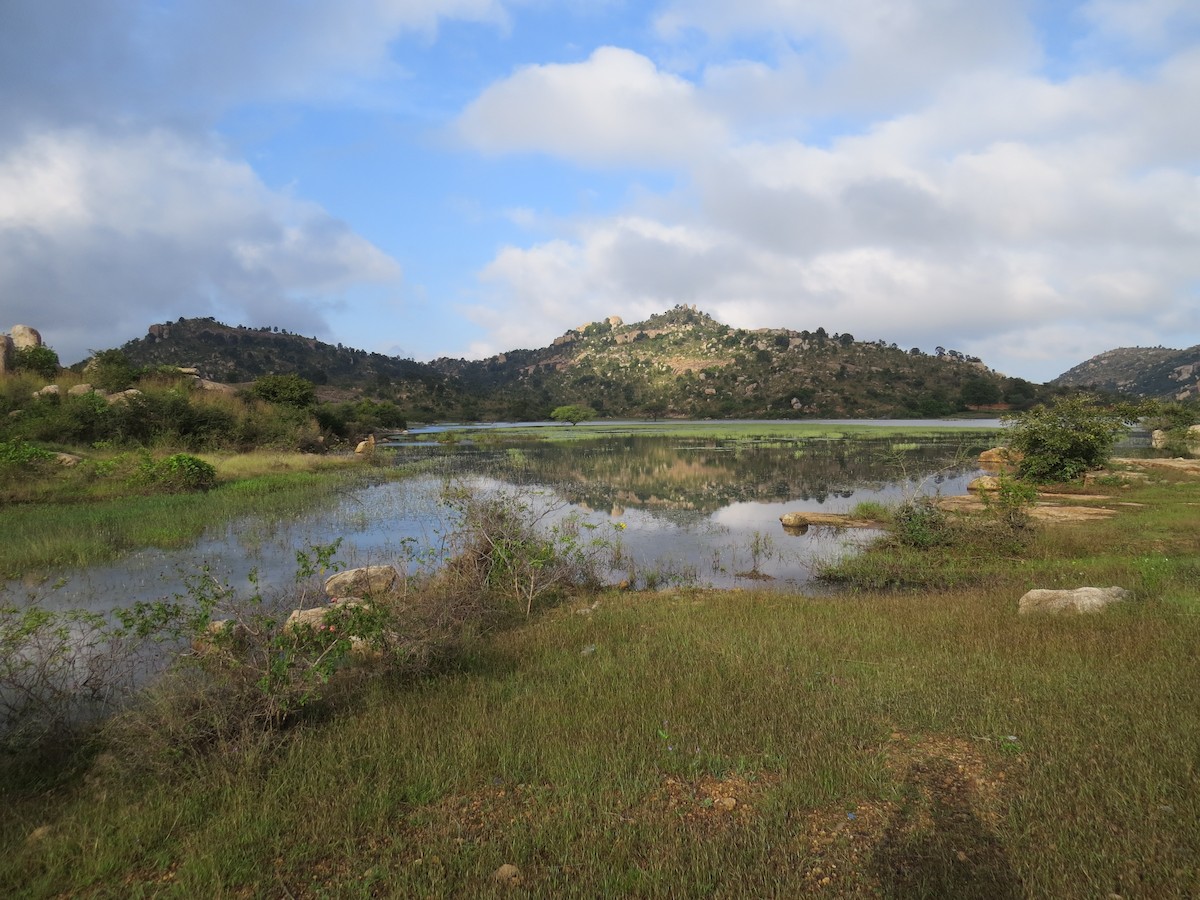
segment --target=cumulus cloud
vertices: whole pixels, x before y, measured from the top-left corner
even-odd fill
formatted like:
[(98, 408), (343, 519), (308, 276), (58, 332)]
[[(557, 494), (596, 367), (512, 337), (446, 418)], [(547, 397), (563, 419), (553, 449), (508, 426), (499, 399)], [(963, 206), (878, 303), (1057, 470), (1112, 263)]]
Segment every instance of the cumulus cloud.
[[(1135, 73), (1097, 65), (1056, 81), (1043, 75), (1017, 4), (994, 4), (976, 21), (977, 3), (780, 3), (762, 0), (736, 6), (697, 0), (673, 4), (657, 21), (662, 35), (681, 40), (694, 29), (723, 41), (767, 30), (814, 42), (771, 63), (724, 61), (698, 73), (686, 95), (689, 109), (722, 110), (728, 139), (718, 148), (673, 157), (686, 187), (611, 217), (576, 222), (573, 231), (536, 246), (505, 248), (481, 274), (494, 306), (472, 314), (505, 323), (503, 339), (523, 346), (538, 343), (589, 317), (638, 315), (679, 302), (696, 303), (735, 326), (823, 327), (930, 349), (938, 344), (977, 354), (997, 368), (1041, 380), (1117, 343), (1200, 343), (1194, 314), (1200, 273), (1200, 181), (1193, 172), (1200, 134), (1186, 98), (1200, 94), (1200, 49), (1183, 47)], [(798, 103), (807, 103), (817, 78), (832, 89), (888, 101), (887, 110), (815, 142), (808, 135), (824, 106), (782, 118), (760, 97), (801, 83)], [(548, 152), (582, 165), (597, 157), (535, 131), (505, 149)], [(555, 103), (588, 117), (588, 93), (564, 81)], [(1111, 24), (1138, 11), (1116, 1), (1091, 3), (1086, 12)], [(901, 91), (870, 85), (894, 58)], [(1144, 24), (1152, 30), (1182, 8), (1165, 0)], [(912, 37), (912, 66), (899, 58)], [(536, 309), (534, 318), (512, 316), (515, 309)], [(805, 53), (814, 59), (799, 67), (792, 56)], [(637, 135), (626, 135), (624, 146), (638, 147)], [(575, 124), (583, 134), (602, 122)]]
[(134, 0), (15, 0), (0, 5), (0, 201), (0, 298), (6, 319), (36, 325), (65, 361), (123, 342), (153, 322), (182, 315), (212, 314), (242, 322), (279, 325), (307, 333), (325, 332), (325, 314), (363, 284), (398, 282), (400, 265), (321, 207), (265, 186), (246, 161), (237, 159), (213, 137), (216, 118), (239, 103), (284, 99), (353, 99), (364, 83), (391, 85), (398, 74), (388, 46), (403, 31), (434, 35), (441, 22), (458, 18), (507, 26), (506, 12), (499, 0), (349, 0), (335, 5), (274, 0), (191, 0), (162, 4)]
[(689, 81), (659, 70), (651, 60), (633, 51), (601, 46), (583, 63), (528, 66), (484, 91), (462, 114), (457, 130), (470, 145), (486, 152), (541, 152), (599, 165), (672, 163), (720, 145), (725, 137), (722, 123), (696, 103), (696, 90)]
[(40, 133), (0, 156), (0, 292), (7, 316), (38, 327), (66, 362), (82, 357), (88, 349), (104, 349), (139, 334), (147, 324), (182, 315), (211, 314), (251, 323), (283, 325), (307, 333), (324, 330), (322, 308), (343, 291), (362, 282), (396, 280), (400, 275), (397, 263), (317, 206), (268, 189), (248, 166), (165, 130), (139, 132), (119, 137), (82, 129)]

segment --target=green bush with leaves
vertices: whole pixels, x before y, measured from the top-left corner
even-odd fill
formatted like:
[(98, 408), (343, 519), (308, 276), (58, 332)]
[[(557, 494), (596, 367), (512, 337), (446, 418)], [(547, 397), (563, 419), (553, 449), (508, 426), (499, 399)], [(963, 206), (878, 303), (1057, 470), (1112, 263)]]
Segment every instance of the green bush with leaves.
[(1018, 470), (1021, 477), (1040, 483), (1068, 481), (1079, 478), (1087, 471), (1100, 468), (1110, 459), (1117, 440), (1139, 416), (1138, 410), (1130, 405), (1108, 406), (1091, 397), (1080, 395), (1059, 400), (1051, 406), (1042, 405), (1003, 419), (1009, 430), (1009, 446), (1023, 454)]
[(126, 355), (119, 348), (95, 352), (84, 368), (84, 374), (94, 386), (109, 392), (121, 391), (130, 387), (138, 378), (140, 370), (132, 364)]
[(54, 459), (54, 454), (45, 450), (23, 441), (0, 441), (0, 468), (15, 468), (28, 467), (36, 464)]
[(26, 347), (16, 350), (13, 357), (13, 367), (15, 371), (33, 373), (49, 381), (57, 376), (60, 369), (60, 362), (57, 353), (47, 346), (43, 345), (34, 347)]
[(169, 492), (187, 492), (209, 490), (216, 485), (216, 468), (203, 460), (188, 454), (178, 453), (156, 461), (147, 454), (138, 469), (136, 479), (141, 482)]
[(250, 388), (250, 394), (269, 402), (302, 408), (311, 407), (316, 399), (315, 384), (293, 373), (283, 375), (267, 375), (260, 378)]

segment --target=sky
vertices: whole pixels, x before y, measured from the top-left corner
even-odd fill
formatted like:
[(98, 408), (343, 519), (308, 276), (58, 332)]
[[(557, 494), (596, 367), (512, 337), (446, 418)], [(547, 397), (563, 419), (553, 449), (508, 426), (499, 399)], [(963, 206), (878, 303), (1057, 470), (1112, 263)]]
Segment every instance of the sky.
[(436, 0), (5, 0), (0, 1), (0, 329), (31, 324), (67, 364), (145, 334), (149, 324), (205, 315), (233, 325), (276, 326), (326, 341), (424, 361), (544, 346), (567, 330), (614, 314), (630, 323), (685, 302), (732, 326), (828, 330), (909, 347), (958, 349), (1007, 374), (1042, 382), (1114, 346), (1200, 345), (1200, 2), (1178, 0)]

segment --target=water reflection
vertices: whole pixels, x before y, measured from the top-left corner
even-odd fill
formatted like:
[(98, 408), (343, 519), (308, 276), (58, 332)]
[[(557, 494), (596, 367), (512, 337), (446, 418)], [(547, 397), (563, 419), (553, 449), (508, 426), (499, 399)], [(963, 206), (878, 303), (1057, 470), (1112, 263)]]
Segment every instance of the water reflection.
[(724, 587), (768, 583), (788, 588), (810, 581), (813, 562), (847, 552), (870, 535), (815, 528), (802, 537), (784, 533), (778, 517), (787, 511), (845, 512), (861, 500), (892, 501), (905, 494), (965, 492), (965, 484), (978, 472), (975, 459), (987, 439), (966, 433), (953, 438), (902, 444), (893, 439), (742, 442), (643, 436), (624, 436), (569, 443), (406, 445), (395, 448), (398, 461), (426, 460), (432, 474), (352, 491), (327, 508), (289, 521), (252, 518), (236, 522), (181, 551), (143, 550), (110, 565), (56, 572), (38, 586), (11, 582), (2, 589), (7, 599), (31, 597), (58, 608), (79, 606), (99, 610), (181, 592), (184, 574), (207, 562), (217, 577), (239, 587), (253, 568), (267, 587), (286, 589), (294, 572), (296, 549), (344, 539), (340, 558), (349, 565), (392, 563), (411, 570), (418, 560), (436, 556), (456, 522), (439, 498), (446, 481), (464, 482), (474, 491), (506, 490), (549, 512), (551, 523), (573, 514), (598, 527), (595, 532), (621, 541), (622, 554), (610, 577), (639, 585), (683, 582)]

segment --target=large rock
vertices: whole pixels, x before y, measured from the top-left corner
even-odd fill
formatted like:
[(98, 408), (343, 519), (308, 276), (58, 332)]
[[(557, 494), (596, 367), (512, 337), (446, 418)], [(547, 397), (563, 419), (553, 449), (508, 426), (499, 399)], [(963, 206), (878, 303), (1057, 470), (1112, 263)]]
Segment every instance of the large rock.
[(838, 513), (804, 512), (793, 512), (780, 515), (780, 521), (785, 529), (805, 529), (809, 526), (830, 526), (836, 528), (881, 528), (881, 523), (872, 520), (852, 517), (848, 514)]
[(365, 601), (355, 598), (337, 598), (325, 606), (294, 610), (285, 622), (283, 630), (285, 634), (293, 634), (299, 628), (307, 626), (320, 630), (325, 624), (325, 617), (327, 613), (337, 608), (354, 607), (367, 607)]
[(967, 489), (973, 492), (996, 492), (1000, 490), (1001, 482), (997, 476), (985, 475), (976, 478), (968, 484)]
[(37, 391), (33, 392), (32, 396), (35, 398), (53, 396), (59, 396), (61, 392), (58, 384), (49, 384)]
[(1151, 432), (1151, 445), (1153, 449), (1165, 449), (1169, 441), (1169, 437), (1166, 431), (1161, 429), (1156, 429)]
[(1015, 469), (1023, 459), (1023, 454), (1019, 451), (1005, 447), (997, 447), (980, 452), (979, 459), (981, 467), (990, 471), (1010, 471)]
[(337, 573), (327, 579), (324, 586), (326, 594), (331, 597), (338, 597), (350, 595), (359, 596), (377, 596), (387, 593), (395, 583), (398, 576), (397, 570), (390, 566), (368, 566)]
[(111, 405), (119, 403), (128, 403), (134, 399), (142, 396), (142, 392), (134, 387), (111, 394), (107, 398), (107, 402)]
[(10, 332), (12, 341), (14, 346), (17, 350), (29, 348), (36, 348), (42, 346), (42, 339), (40, 334), (36, 329), (23, 325), (14, 325)]
[(1086, 587), (1066, 590), (1046, 589), (1035, 589), (1026, 593), (1019, 601), (1019, 614), (1072, 612), (1079, 613), (1088, 613), (1101, 611), (1111, 604), (1129, 599), (1130, 593), (1121, 587), (1113, 586), (1108, 588)]

